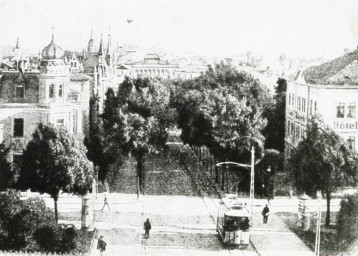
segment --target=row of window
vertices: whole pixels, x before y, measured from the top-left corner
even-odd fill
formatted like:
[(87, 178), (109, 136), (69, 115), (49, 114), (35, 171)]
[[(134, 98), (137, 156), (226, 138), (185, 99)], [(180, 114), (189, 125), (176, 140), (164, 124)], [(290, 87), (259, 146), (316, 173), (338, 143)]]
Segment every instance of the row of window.
[[(24, 98), (24, 85), (22, 84), (17, 84), (15, 87), (15, 97), (18, 98)], [(49, 98), (55, 98), (55, 85), (53, 84), (52, 83), (49, 87)], [(63, 96), (63, 85), (59, 85), (58, 92), (58, 97), (62, 98)]]
[(347, 107), (345, 103), (341, 102), (336, 105), (336, 117), (339, 118), (355, 118), (356, 116), (356, 103), (354, 102), (349, 103), (348, 102)]
[[(13, 132), (13, 136), (16, 137), (23, 137), (24, 135), (24, 119), (22, 118), (15, 118), (14, 121)], [(57, 119), (55, 125), (58, 127), (65, 127), (64, 123), (64, 119)]]
[[(305, 135), (305, 129), (288, 120), (286, 128), (286, 131), (290, 138), (299, 140), (300, 138), (304, 139)], [(347, 140), (348, 145), (351, 150), (355, 150), (355, 136), (349, 136)]]
[[(296, 97), (293, 93), (289, 93), (288, 104), (290, 106), (294, 107), (298, 110), (304, 112), (306, 112), (306, 107), (308, 104), (306, 98), (298, 96)], [(309, 114), (312, 114), (316, 112), (317, 110), (317, 102), (315, 101), (310, 100), (309, 105)]]
[(294, 139), (303, 139), (305, 135), (305, 130), (301, 126), (297, 125), (289, 120), (288, 120), (287, 124), (286, 131), (289, 136), (290, 137)]
[[(55, 85), (53, 84), (52, 83), (49, 87), (49, 98), (55, 98)], [(63, 96), (63, 85), (59, 85), (58, 88), (58, 97), (62, 98)]]

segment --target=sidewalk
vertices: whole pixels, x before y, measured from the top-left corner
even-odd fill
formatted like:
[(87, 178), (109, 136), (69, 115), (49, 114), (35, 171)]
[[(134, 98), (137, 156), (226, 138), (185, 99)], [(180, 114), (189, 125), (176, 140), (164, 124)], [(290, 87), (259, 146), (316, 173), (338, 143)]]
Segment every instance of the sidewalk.
[(260, 212), (255, 212), (253, 217), (253, 221), (254, 225), (251, 230), (250, 239), (255, 248), (261, 256), (274, 256), (278, 255), (293, 256), (312, 256), (313, 252), (292, 232), (289, 230), (283, 222), (277, 215), (273, 214), (269, 215), (268, 224), (263, 224), (262, 216)]

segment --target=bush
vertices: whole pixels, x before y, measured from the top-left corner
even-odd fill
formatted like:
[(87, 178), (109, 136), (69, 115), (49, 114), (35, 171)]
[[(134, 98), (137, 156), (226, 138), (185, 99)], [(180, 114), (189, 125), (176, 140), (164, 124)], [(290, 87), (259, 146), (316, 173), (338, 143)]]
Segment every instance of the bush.
[(358, 240), (358, 194), (354, 194), (356, 195), (346, 196), (341, 202), (341, 208), (338, 214), (337, 219), (337, 237), (339, 244), (341, 248), (348, 248), (353, 245), (354, 242)]
[(38, 198), (31, 198), (26, 200), (22, 200), (19, 193), (13, 190), (0, 193), (0, 250), (32, 251), (53, 252), (69, 253), (76, 252), (82, 253), (86, 252), (90, 245), (93, 233), (75, 229), (74, 227), (66, 228), (62, 228), (56, 224), (53, 211), (47, 208), (43, 200)]
[(8, 191), (0, 193), (0, 250), (6, 250), (10, 249), (17, 250), (28, 249), (32, 250), (34, 248), (29, 248), (32, 243), (28, 240), (31, 240), (33, 232), (37, 229), (54, 222), (53, 214), (51, 210), (47, 208), (43, 200), (36, 198), (25, 200), (20, 200), (20, 194), (12, 190), (8, 190)]

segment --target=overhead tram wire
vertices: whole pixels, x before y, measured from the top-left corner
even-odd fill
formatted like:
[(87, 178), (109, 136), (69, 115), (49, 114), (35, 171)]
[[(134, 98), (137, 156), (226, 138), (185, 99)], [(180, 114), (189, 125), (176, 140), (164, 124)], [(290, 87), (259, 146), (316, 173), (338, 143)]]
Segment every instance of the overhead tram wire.
[[(211, 213), (207, 204), (205, 201), (204, 196), (203, 196), (205, 191), (201, 190), (199, 185), (198, 184), (197, 179), (195, 179), (192, 177), (191, 179), (193, 180), (197, 191), (205, 206), (208, 212), (210, 217), (213, 221), (215, 225), (217, 224), (215, 218), (212, 213)], [(220, 194), (221, 193), (217, 193), (216, 189), (214, 189), (214, 186), (210, 186), (211, 188), (212, 189), (215, 190), (214, 193), (215, 194), (219, 195), (219, 198), (222, 202), (222, 198)], [(203, 171), (200, 171), (200, 174), (204, 174), (202, 175), (206, 176), (204, 177), (210, 181), (210, 179), (205, 172), (203, 173)], [(245, 256), (246, 255), (243, 250), (237, 250), (235, 251), (240, 251), (241, 256)], [(232, 255), (232, 253), (230, 249), (229, 248), (225, 248), (228, 253), (228, 255)], [(216, 203), (212, 197), (210, 197), (211, 202), (215, 205), (216, 205)], [(192, 149), (188, 146), (186, 145), (187, 150), (191, 151)], [(187, 169), (189, 169), (188, 166)]]

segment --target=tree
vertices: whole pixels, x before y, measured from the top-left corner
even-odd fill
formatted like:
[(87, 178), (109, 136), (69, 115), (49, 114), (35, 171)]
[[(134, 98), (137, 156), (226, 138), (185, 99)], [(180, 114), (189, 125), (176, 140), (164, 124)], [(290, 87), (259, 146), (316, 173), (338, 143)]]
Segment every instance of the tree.
[(287, 82), (284, 78), (279, 78), (277, 82), (277, 87), (276, 85), (275, 92), (274, 101), (266, 106), (264, 112), (263, 116), (267, 119), (267, 125), (262, 132), (266, 139), (265, 144), (265, 148), (280, 150), (279, 151), (284, 153), (284, 149), (285, 125), (286, 98)]
[[(168, 131), (173, 121), (174, 112), (169, 106), (170, 91), (164, 84), (158, 81), (139, 78), (132, 80), (127, 78), (119, 87), (117, 97), (113, 96), (106, 100), (106, 106), (114, 106), (104, 111), (103, 117), (107, 143), (110, 151), (126, 156), (130, 153), (136, 158), (137, 164), (137, 189), (138, 195), (143, 191), (145, 175), (143, 170), (145, 155), (152, 152), (157, 152), (165, 149), (167, 140), (169, 136)], [(112, 93), (109, 90), (108, 95)]]
[(11, 165), (8, 161), (7, 158), (10, 148), (6, 147), (3, 143), (1, 144), (0, 145), (0, 191), (3, 191), (10, 187), (14, 182), (14, 174), (11, 169)]
[[(239, 71), (231, 66), (223, 63), (210, 67), (206, 73), (200, 77), (192, 80), (183, 81), (176, 85), (175, 95), (171, 97), (173, 106), (177, 109), (178, 115), (178, 126), (182, 131), (181, 138), (184, 143), (197, 147), (206, 146), (218, 161), (231, 161), (243, 163), (250, 163), (251, 153), (251, 147), (255, 146), (255, 158), (258, 159), (262, 157), (264, 153), (263, 147), (265, 139), (261, 132), (266, 125), (266, 121), (263, 115), (263, 111), (269, 103), (268, 90), (260, 82), (245, 71)], [(216, 181), (218, 173), (216, 170)], [(248, 175), (245, 179), (249, 179)]]
[(293, 180), (295, 186), (299, 192), (304, 192), (315, 194), (317, 190), (322, 190), (326, 197), (327, 203), (326, 225), (330, 225), (330, 205), (331, 193), (338, 188), (343, 186), (356, 184), (357, 178), (357, 160), (355, 154), (343, 140), (330, 128), (324, 124), (320, 117), (314, 117), (308, 125), (305, 137), (292, 152), (287, 165)]
[(340, 210), (337, 217), (337, 237), (341, 248), (346, 249), (350, 248), (357, 241), (358, 237), (358, 193), (353, 195), (347, 196), (341, 201), (340, 206)]
[(37, 229), (49, 225), (55, 225), (52, 213), (46, 206), (44, 200), (37, 198), (31, 198), (26, 200), (22, 200), (19, 193), (9, 189), (8, 191), (0, 193), (0, 250), (9, 250), (32, 249), (30, 240)]
[(55, 217), (57, 223), (58, 217), (57, 203), (60, 190), (70, 193), (82, 195), (86, 194), (90, 188), (94, 178), (93, 171), (93, 164), (87, 159), (84, 145), (78, 141), (75, 137), (63, 129), (57, 129), (50, 125), (39, 124), (33, 135), (32, 139), (28, 144), (23, 153), (23, 163), (19, 173), (19, 177), (16, 186), (21, 189), (29, 189), (42, 193), (48, 193), (54, 199)]

